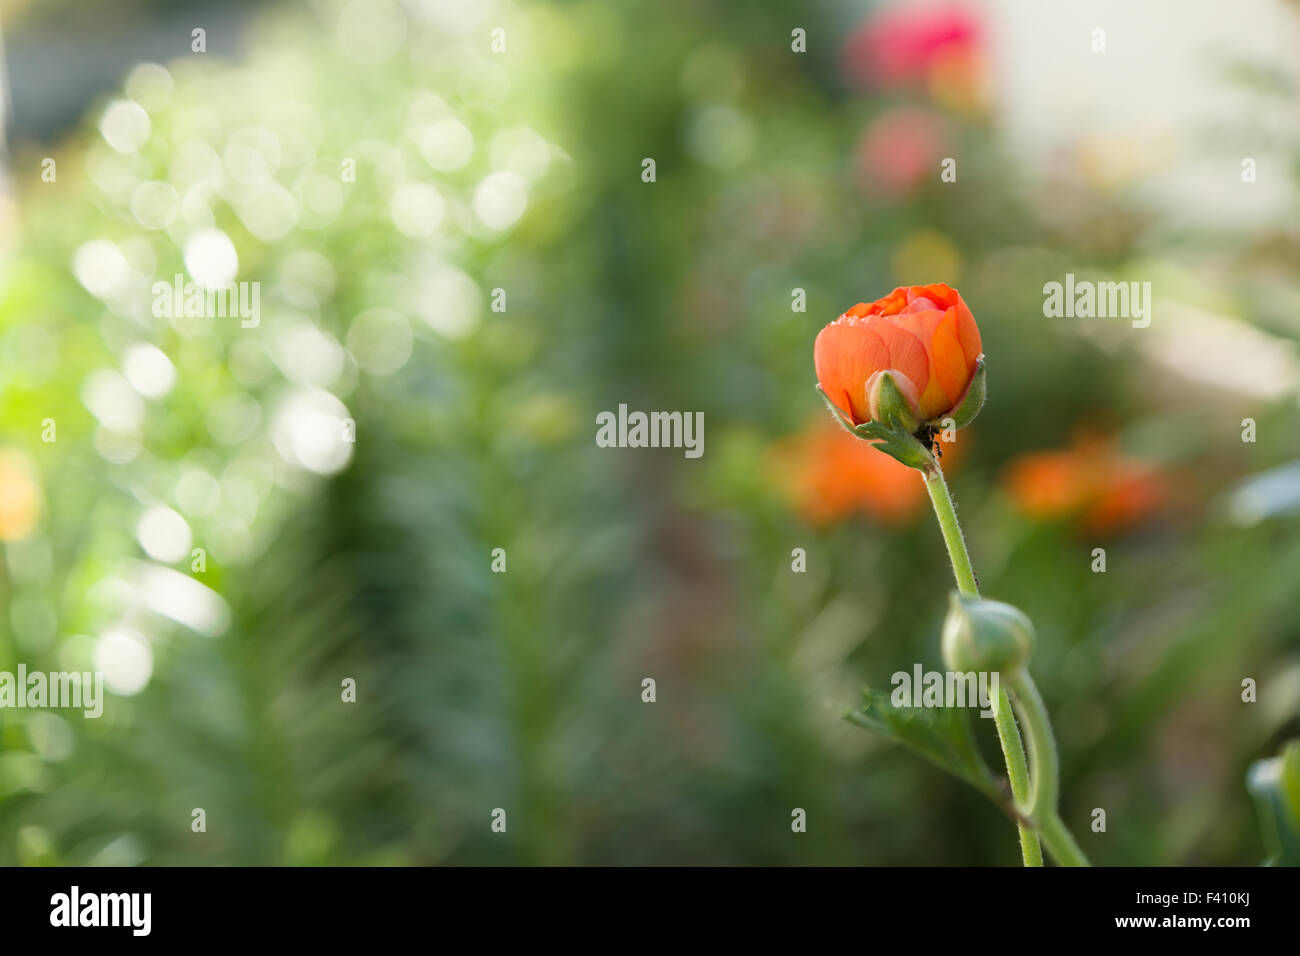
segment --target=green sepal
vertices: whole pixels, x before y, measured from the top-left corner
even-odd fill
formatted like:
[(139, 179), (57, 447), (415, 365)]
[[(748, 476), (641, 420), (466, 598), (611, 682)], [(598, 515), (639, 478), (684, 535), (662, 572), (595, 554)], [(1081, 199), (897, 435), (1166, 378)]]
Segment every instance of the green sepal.
[(819, 383), (816, 387), (817, 392), (840, 425), (852, 433), (856, 434), (856, 427), (851, 420), (847, 418), (837, 405), (832, 401), (822, 388)]
[(977, 417), (986, 399), (986, 380), (984, 356), (981, 354), (977, 359), (975, 372), (962, 398), (950, 412), (928, 424), (941, 428), (944, 419), (952, 419), (956, 430), (965, 427)]
[(880, 422), (869, 422), (854, 429), (858, 437), (873, 441), (876, 448), (911, 468), (923, 470), (933, 467), (934, 460), (929, 451), (915, 436), (900, 429), (890, 427)]
[(899, 428), (875, 421), (855, 426), (829, 398), (819, 384), (816, 389), (841, 426), (858, 438), (872, 442), (874, 447), (911, 468), (923, 470), (933, 467), (934, 461), (928, 449), (913, 435)]

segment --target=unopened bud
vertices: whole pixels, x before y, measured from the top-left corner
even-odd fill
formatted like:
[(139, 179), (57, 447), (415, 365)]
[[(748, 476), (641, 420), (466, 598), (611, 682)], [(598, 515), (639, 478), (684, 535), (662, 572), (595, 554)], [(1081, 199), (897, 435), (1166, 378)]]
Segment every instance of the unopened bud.
[(1026, 665), (1033, 652), (1035, 643), (1035, 629), (1029, 618), (1016, 607), (1002, 602), (966, 596), (953, 591), (942, 635), (942, 651), (946, 666), (954, 672), (997, 672), (1009, 678)]
[(868, 380), (866, 386), (866, 399), (872, 420), (911, 434), (915, 433), (920, 424), (917, 408), (919, 401), (916, 388), (907, 377), (891, 369), (875, 372)]

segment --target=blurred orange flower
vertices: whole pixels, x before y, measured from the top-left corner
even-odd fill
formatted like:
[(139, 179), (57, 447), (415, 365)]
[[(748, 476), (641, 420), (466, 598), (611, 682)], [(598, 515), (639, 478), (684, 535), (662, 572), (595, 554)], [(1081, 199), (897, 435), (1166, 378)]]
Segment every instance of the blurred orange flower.
[(1013, 460), (1004, 473), (1003, 484), (1017, 508), (1025, 514), (1038, 519), (1074, 518), (1082, 530), (1096, 534), (1117, 533), (1140, 523), (1162, 508), (1169, 499), (1169, 476), (1153, 463), (1120, 455), (1112, 438), (1081, 432), (1068, 449), (1024, 454)]
[[(928, 495), (917, 471), (874, 449), (870, 442), (854, 437), (828, 417), (820, 415), (801, 432), (777, 443), (768, 454), (769, 472), (799, 515), (812, 524), (828, 525), (860, 510), (881, 523), (900, 524), (910, 520), (924, 505)], [(944, 465), (949, 468), (961, 459), (966, 432), (957, 432), (957, 441), (941, 444)]]

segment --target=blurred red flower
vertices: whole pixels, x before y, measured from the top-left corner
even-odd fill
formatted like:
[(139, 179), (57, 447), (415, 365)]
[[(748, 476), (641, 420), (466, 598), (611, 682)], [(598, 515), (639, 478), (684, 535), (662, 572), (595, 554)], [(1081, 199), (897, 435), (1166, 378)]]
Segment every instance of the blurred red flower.
[[(859, 511), (885, 524), (901, 524), (911, 519), (926, 503), (927, 492), (917, 471), (874, 449), (871, 443), (852, 436), (830, 418), (820, 414), (804, 430), (777, 443), (768, 454), (769, 473), (797, 513), (811, 524), (828, 525)], [(967, 431), (957, 432), (957, 441), (941, 444), (944, 465), (949, 469), (961, 459)]]
[(925, 5), (898, 4), (875, 13), (851, 34), (843, 49), (843, 68), (850, 83), (860, 88), (889, 89), (910, 85), (926, 86), (940, 102), (959, 108), (980, 105), (984, 80), (982, 27), (977, 15), (965, 4), (945, 2)]
[(874, 119), (863, 133), (855, 152), (855, 175), (859, 186), (869, 197), (894, 199), (908, 198), (923, 180), (939, 181), (941, 159), (948, 154), (949, 134), (945, 120), (932, 110), (917, 108), (898, 108), (884, 113)]
[(1170, 478), (1157, 464), (1120, 455), (1112, 438), (1085, 433), (1077, 436), (1069, 449), (1028, 453), (1013, 460), (1004, 472), (1003, 483), (1016, 507), (1024, 514), (1040, 519), (1073, 518), (1084, 532), (1099, 534), (1117, 533), (1139, 524), (1163, 508), (1170, 498)]

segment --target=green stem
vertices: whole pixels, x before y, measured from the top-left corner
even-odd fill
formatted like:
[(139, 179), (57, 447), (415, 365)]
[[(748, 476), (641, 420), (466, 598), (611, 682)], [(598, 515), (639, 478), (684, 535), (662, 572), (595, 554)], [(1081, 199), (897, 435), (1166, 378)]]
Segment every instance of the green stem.
[(1058, 810), (1059, 762), (1053, 733), (1044, 703), (1031, 676), (1023, 669), (1011, 681), (1017, 708), (1025, 729), (1032, 766), (1031, 795), (1027, 806), (1019, 809), (1038, 823), (1040, 835), (1056, 861), (1062, 866), (1089, 866), (1089, 862), (1060, 818)]
[(1053, 812), (1040, 822), (1039, 831), (1051, 854), (1060, 866), (1089, 867), (1090, 863), (1057, 813)]
[[(978, 585), (947, 484), (936, 461), (923, 472), (927, 490), (931, 499), (950, 558), (959, 591), (970, 596), (978, 596)], [(995, 722), (1015, 804), (1020, 811), (1029, 801), (1029, 777), (1024, 750), (1019, 731), (1005, 690), (1000, 689), (995, 714)], [(1026, 822), (1017, 822), (1023, 861), (1026, 867), (1038, 867), (1043, 865), (1041, 845), (1037, 834)]]
[[(1014, 801), (1018, 812), (1023, 812), (1029, 800), (1030, 786), (1027, 763), (1021, 738), (1006, 690), (999, 687), (994, 718), (1007, 769)], [(1041, 845), (1037, 835), (1028, 823), (1018, 821), (1017, 826), (1024, 865), (1028, 867), (1043, 867), (1043, 859)]]
[(958, 588), (964, 595), (979, 596), (978, 585), (955, 511), (951, 496), (941, 470), (936, 462), (924, 472), (925, 481), (949, 554)]

